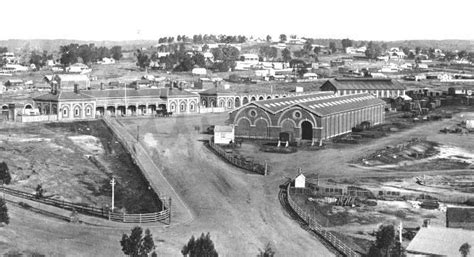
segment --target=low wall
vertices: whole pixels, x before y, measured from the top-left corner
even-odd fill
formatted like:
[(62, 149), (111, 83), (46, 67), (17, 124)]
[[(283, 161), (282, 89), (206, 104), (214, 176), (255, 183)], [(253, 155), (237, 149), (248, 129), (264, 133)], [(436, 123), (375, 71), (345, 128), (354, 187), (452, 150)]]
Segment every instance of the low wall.
[(311, 214), (304, 211), (303, 208), (299, 207), (296, 202), (291, 199), (290, 189), (292, 188), (290, 182), (287, 187), (287, 196), (288, 202), (290, 206), (298, 215), (302, 219), (307, 223), (309, 228), (315, 232), (326, 240), (339, 251), (346, 256), (353, 257), (357, 257), (362, 256), (353, 250), (339, 239), (332, 233), (324, 228)]
[(32, 116), (24, 115), (18, 115), (17, 117), (17, 121), (22, 122), (36, 122), (53, 121), (58, 121), (57, 115), (36, 115)]
[(206, 108), (202, 107), (200, 108), (199, 109), (199, 113), (219, 113), (224, 112), (227, 110), (223, 107), (214, 107)]

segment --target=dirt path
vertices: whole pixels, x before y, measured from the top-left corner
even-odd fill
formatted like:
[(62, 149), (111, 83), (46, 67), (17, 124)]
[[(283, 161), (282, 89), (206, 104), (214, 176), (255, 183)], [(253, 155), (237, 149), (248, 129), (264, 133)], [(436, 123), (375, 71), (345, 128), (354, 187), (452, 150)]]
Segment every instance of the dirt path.
[[(154, 160), (165, 167), (163, 173), (193, 213), (194, 219), (190, 224), (177, 225), (170, 228), (161, 230), (162, 234), (173, 239), (162, 247), (169, 249), (169, 254), (175, 253), (188, 240), (191, 235), (198, 235), (203, 232), (210, 232), (220, 256), (253, 256), (269, 242), (274, 245), (279, 256), (332, 256), (329, 250), (307, 232), (300, 228), (281, 207), (278, 198), (279, 184), (285, 180), (280, 176), (270, 176), (248, 175), (224, 162), (212, 153), (202, 142), (207, 136), (194, 131), (194, 126), (202, 124), (201, 116), (183, 118), (129, 121), (122, 121), (131, 133), (136, 133), (136, 123), (140, 125), (141, 137), (148, 139), (141, 143), (148, 148)], [(224, 115), (210, 117), (210, 121), (219, 121), (222, 125)]]

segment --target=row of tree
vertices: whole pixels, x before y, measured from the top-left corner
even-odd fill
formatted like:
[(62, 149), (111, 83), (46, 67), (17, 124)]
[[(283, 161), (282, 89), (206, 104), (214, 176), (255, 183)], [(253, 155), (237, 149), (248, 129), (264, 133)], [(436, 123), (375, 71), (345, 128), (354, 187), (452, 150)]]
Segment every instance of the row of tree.
[[(143, 228), (137, 226), (132, 229), (131, 235), (123, 234), (119, 244), (121, 244), (123, 253), (132, 257), (147, 257), (151, 252), (151, 256), (158, 256), (155, 251), (156, 247), (154, 243), (153, 236), (148, 228), (145, 230), (145, 234), (143, 236)], [(196, 238), (193, 235), (186, 244), (182, 247), (181, 252), (183, 256), (196, 257), (219, 257), (209, 232), (206, 234), (202, 233), (200, 237)], [(273, 257), (275, 253), (270, 244), (267, 244), (264, 250), (259, 251), (258, 257)]]
[(122, 46), (114, 46), (110, 49), (106, 47), (97, 47), (93, 44), (85, 44), (81, 45), (77, 44), (70, 44), (68, 45), (60, 46), (60, 63), (65, 66), (78, 62), (79, 58), (81, 58), (84, 64), (88, 64), (99, 61), (106, 57), (108, 58), (112, 58), (118, 61), (123, 57), (122, 52)]
[(218, 35), (199, 34), (191, 36), (193, 37), (191, 38), (184, 35), (177, 35), (176, 37), (170, 36), (172, 37), (162, 37), (158, 39), (158, 43), (161, 44), (184, 43), (204, 44), (207, 43), (244, 43), (248, 41), (247, 37), (243, 35)]
[(202, 53), (186, 51), (184, 44), (180, 44), (175, 51), (165, 56), (161, 57), (160, 58), (157, 52), (149, 54), (141, 50), (136, 51), (137, 62), (136, 65), (141, 68), (144, 69), (148, 67), (152, 64), (158, 63), (160, 67), (166, 70), (181, 71), (189, 71), (196, 67), (208, 68), (220, 71), (226, 71), (235, 68), (235, 63), (238, 59), (240, 55), (240, 51), (236, 48), (228, 45), (211, 49), (210, 51), (213, 55), (213, 59), (205, 58)]

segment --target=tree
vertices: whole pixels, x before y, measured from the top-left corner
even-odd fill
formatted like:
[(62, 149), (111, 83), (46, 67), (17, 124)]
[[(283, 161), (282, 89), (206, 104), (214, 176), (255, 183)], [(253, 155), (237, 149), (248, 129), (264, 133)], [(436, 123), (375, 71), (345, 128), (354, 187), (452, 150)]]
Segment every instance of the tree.
[(44, 66), (43, 57), (43, 56), (39, 54), (35, 51), (34, 51), (30, 54), (30, 58), (29, 62), (30, 64), (34, 64), (36, 68), (36, 69), (40, 70), (39, 69)]
[(110, 49), (110, 53), (113, 59), (117, 61), (119, 61), (123, 56), (122, 51), (122, 47), (120, 46), (114, 46)]
[(11, 180), (11, 176), (9, 172), (9, 169), (6, 163), (5, 162), (1, 162), (0, 165), (0, 180), (4, 181), (3, 182), (3, 184), (10, 184)]
[(403, 251), (401, 245), (397, 244), (395, 236), (395, 229), (393, 225), (381, 225), (376, 233), (376, 240), (369, 250), (368, 257), (379, 257), (398, 256), (402, 255)]
[(317, 46), (313, 48), (313, 52), (317, 55), (319, 55), (320, 51), (321, 51), (321, 47)]
[(280, 37), (280, 42), (284, 43), (285, 42), (287, 41), (287, 36), (285, 34), (281, 34)]
[(194, 63), (194, 65), (196, 65), (200, 67), (205, 67), (206, 65), (206, 60), (203, 54), (199, 53), (195, 54), (192, 58), (192, 59)]
[(259, 55), (264, 57), (268, 59), (272, 59), (277, 58), (278, 54), (278, 50), (277, 48), (266, 45), (264, 46), (262, 46), (259, 50)]
[(466, 242), (465, 244), (464, 242), (464, 244), (460, 246), (459, 251), (461, 253), (462, 257), (465, 257), (469, 255), (471, 246), (470, 244)]
[(308, 40), (305, 44), (304, 43), (303, 49), (305, 53), (305, 55), (309, 56), (312, 52), (313, 51), (313, 47), (311, 41)]
[(91, 45), (83, 44), (78, 47), (77, 54), (82, 60), (82, 62), (86, 64), (91, 63), (91, 62), (96, 60), (97, 58), (97, 52), (94, 45), (92, 43)]
[(346, 49), (348, 47), (352, 47), (353, 45), (352, 39), (351, 41), (349, 38), (345, 38), (347, 39), (342, 39), (341, 42), (343, 48)]
[(60, 62), (63, 66), (67, 66), (71, 64), (76, 63), (78, 59), (78, 51), (79, 45), (77, 44), (69, 44), (71, 45), (60, 46), (60, 54), (61, 52)]
[(8, 52), (8, 48), (6, 47), (0, 47), (0, 54), (2, 54)]
[(136, 54), (137, 60), (137, 61), (136, 65), (141, 68), (143, 69), (149, 66), (150, 62), (150, 60), (147, 54), (143, 53), (141, 50), (137, 50)]
[(266, 41), (269, 42), (271, 42), (272, 38), (270, 35), (267, 35), (266, 37)]
[(218, 257), (218, 254), (210, 237), (210, 233), (208, 232), (205, 236), (203, 232), (200, 237), (201, 238), (195, 239), (193, 235), (185, 246), (184, 245), (181, 251), (182, 255), (184, 256), (195, 257)]
[(288, 62), (290, 61), (292, 57), (291, 58), (291, 53), (289, 49), (287, 48), (286, 48), (282, 50), (282, 55), (284, 62)]
[(143, 231), (141, 227), (137, 226), (131, 230), (131, 235), (123, 234), (120, 243), (122, 247), (122, 251), (127, 255), (133, 257), (146, 257), (151, 251), (155, 249), (155, 245), (153, 239), (153, 237), (149, 229), (145, 229), (145, 236), (143, 236)]
[(202, 52), (207, 52), (209, 50), (209, 46), (206, 44), (205, 43), (202, 47)]
[(336, 44), (335, 42), (330, 42), (329, 45), (329, 47), (331, 51), (331, 53), (335, 53), (337, 51)]
[(381, 47), (378, 44), (371, 41), (368, 44), (367, 48), (365, 52), (366, 57), (370, 59), (374, 59), (381, 55), (382, 51)]
[(420, 54), (421, 50), (421, 49), (418, 45), (415, 49), (415, 51), (416, 55)]
[(8, 208), (7, 208), (5, 200), (0, 198), (0, 223), (10, 224), (9, 223)]
[(272, 248), (270, 243), (266, 243), (268, 244), (266, 245), (264, 250), (263, 251), (259, 249), (259, 255), (258, 253), (257, 257), (274, 257), (275, 253), (275, 252)]

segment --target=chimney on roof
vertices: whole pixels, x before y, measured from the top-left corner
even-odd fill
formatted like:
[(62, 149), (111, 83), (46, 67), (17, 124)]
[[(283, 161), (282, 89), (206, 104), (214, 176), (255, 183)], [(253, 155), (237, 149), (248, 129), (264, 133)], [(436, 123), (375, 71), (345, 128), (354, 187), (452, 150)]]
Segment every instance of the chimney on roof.
[(77, 94), (79, 93), (79, 85), (78, 84), (74, 84), (74, 93)]

